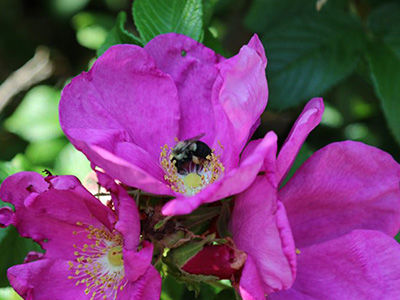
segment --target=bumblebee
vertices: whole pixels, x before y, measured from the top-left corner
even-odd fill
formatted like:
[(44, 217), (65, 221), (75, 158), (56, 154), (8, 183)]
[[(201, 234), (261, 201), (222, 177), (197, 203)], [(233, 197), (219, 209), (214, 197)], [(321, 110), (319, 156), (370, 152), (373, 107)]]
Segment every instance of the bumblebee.
[(205, 143), (199, 140), (198, 139), (204, 135), (200, 135), (193, 138), (178, 142), (171, 152), (170, 159), (176, 166), (177, 170), (179, 174), (185, 173), (185, 167), (192, 163), (199, 165), (211, 155), (212, 151), (209, 146)]

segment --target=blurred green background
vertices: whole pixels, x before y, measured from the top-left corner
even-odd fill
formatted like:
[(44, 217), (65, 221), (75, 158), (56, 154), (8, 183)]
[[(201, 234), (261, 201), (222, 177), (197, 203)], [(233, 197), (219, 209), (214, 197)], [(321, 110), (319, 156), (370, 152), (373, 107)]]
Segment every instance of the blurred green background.
[[(349, 139), (364, 142), (387, 151), (400, 162), (400, 2), (380, 0), (251, 0), (189, 0), (168, 0), (181, 3), (177, 15), (189, 14), (191, 22), (175, 27), (161, 28), (162, 32), (175, 31), (188, 34), (225, 56), (233, 55), (248, 41), (254, 32), (258, 33), (265, 47), (268, 60), (267, 75), (270, 91), (269, 104), (254, 137), (261, 137), (269, 130), (275, 130), (282, 143), (305, 102), (313, 97), (324, 96), (326, 108), (322, 122), (311, 134), (301, 151), (291, 173), (316, 150), (332, 142)], [(155, 17), (145, 20), (146, 10), (153, 8), (159, 9), (158, 15), (172, 21), (160, 5), (160, 0), (136, 0), (132, 11), (132, 0), (0, 0), (0, 182), (13, 173), (24, 170), (42, 171), (47, 168), (55, 174), (73, 174), (84, 180), (91, 169), (87, 160), (67, 142), (58, 123), (58, 106), (61, 90), (72, 77), (89, 68), (99, 54), (115, 43), (130, 43), (143, 44), (154, 36), (146, 30), (146, 22), (163, 23)], [(6, 287), (8, 283), (5, 273), (9, 266), (22, 262), (26, 252), (38, 247), (28, 240), (18, 237), (13, 228), (0, 229), (0, 287)], [(163, 291), (163, 299), (192, 299), (192, 293), (185, 292), (180, 288)], [(0, 292), (0, 299), (17, 299), (10, 288), (2, 288)], [(205, 289), (199, 298), (210, 299), (217, 292)], [(224, 291), (213, 299), (231, 299), (232, 295)]]

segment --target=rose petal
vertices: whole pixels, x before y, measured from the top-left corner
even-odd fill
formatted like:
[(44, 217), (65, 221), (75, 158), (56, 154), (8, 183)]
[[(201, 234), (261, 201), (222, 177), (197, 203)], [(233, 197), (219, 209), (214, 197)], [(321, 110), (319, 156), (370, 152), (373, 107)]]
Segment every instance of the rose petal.
[(12, 209), (11, 208), (6, 206), (7, 207), (1, 207), (0, 210), (0, 227), (6, 227), (14, 223), (15, 221), (14, 217), (14, 213)]
[[(154, 177), (156, 182), (162, 180), (162, 172), (158, 164), (161, 146), (175, 144), (174, 139), (178, 134), (179, 126), (179, 103), (176, 87), (171, 77), (157, 69), (153, 60), (142, 48), (132, 45), (117, 45), (112, 47), (101, 56), (96, 62), (89, 73), (84, 73), (74, 78), (70, 84), (64, 88), (60, 104), (60, 122), (64, 131), (73, 144), (93, 162), (112, 176), (127, 184), (142, 188), (142, 173), (147, 177)], [(116, 161), (115, 157), (126, 163), (122, 165)]]
[(334, 238), (349, 232), (354, 229), (370, 229), (379, 230), (393, 236), (400, 230), (400, 186), (400, 166), (390, 155), (376, 148), (357, 142), (348, 141), (328, 145), (311, 156), (279, 192), (279, 197), (286, 207), (297, 247), (302, 247)]
[(135, 282), (131, 282), (121, 291), (117, 294), (117, 299), (126, 300), (159, 300), (161, 291), (161, 276), (153, 266), (150, 266), (147, 270), (145, 274)]
[(216, 129), (217, 134), (213, 144), (212, 148), (219, 148), (219, 144), (223, 144), (224, 148), (221, 157), (222, 161), (226, 169), (232, 169), (238, 165), (239, 156), (248, 140), (249, 133), (265, 108), (267, 103), (268, 95), (267, 81), (265, 75), (265, 55), (262, 50), (263, 46), (255, 34), (248, 45), (243, 46), (237, 55), (218, 64), (219, 74), (213, 88), (213, 102), (217, 128)]
[(248, 256), (240, 278), (239, 289), (240, 294), (243, 300), (265, 300), (266, 296), (264, 290), (264, 283), (263, 283), (257, 267), (251, 256)]
[(277, 187), (270, 183), (265, 176), (258, 176), (257, 178), (249, 189), (235, 197), (235, 203), (230, 226), (235, 244), (239, 249), (245, 251), (255, 264), (262, 287), (265, 294), (290, 287), (294, 280), (296, 264), (296, 257), (293, 239), (283, 206), (277, 202)]
[(145, 47), (146, 52), (152, 56), (156, 63), (158, 68), (172, 77), (177, 87), (180, 105), (179, 136), (176, 136), (181, 140), (192, 138), (200, 134), (205, 134), (203, 141), (210, 145), (214, 139), (215, 133), (215, 120), (211, 100), (211, 92), (217, 73), (216, 64), (224, 59), (213, 51), (196, 41), (184, 35), (173, 33), (169, 33), (157, 36), (148, 43)]
[(310, 132), (318, 125), (321, 120), (324, 109), (324, 106), (322, 98), (312, 98), (307, 104), (293, 126), (288, 136), (279, 153), (277, 166), (278, 170), (278, 181), (281, 182), (284, 178), (290, 169), (302, 145)]
[(151, 262), (153, 255), (153, 245), (146, 241), (144, 241), (142, 250), (138, 252), (135, 250), (127, 250), (124, 246), (123, 256), (125, 273), (128, 280), (134, 282), (145, 273), (147, 269), (151, 267)]
[(399, 299), (400, 295), (400, 271), (398, 267), (400, 263), (400, 245), (392, 238), (378, 231), (356, 230), (350, 233), (340, 237), (323, 243), (310, 246), (302, 249), (298, 257), (298, 269), (296, 281), (290, 290), (269, 295), (271, 300), (284, 299), (303, 300), (326, 299)]
[[(91, 146), (83, 142), (79, 142), (77, 147), (80, 149), (84, 149), (94, 166), (99, 166), (106, 171), (107, 174), (112, 177), (118, 179), (127, 185), (138, 188), (150, 193), (165, 195), (170, 195), (174, 193), (165, 182), (160, 180), (148, 173), (149, 169), (143, 170), (115, 154), (107, 150), (97, 146)], [(154, 161), (141, 162), (142, 164), (146, 163), (150, 166), (152, 163), (154, 166)], [(140, 155), (135, 157), (139, 159)], [(131, 153), (132, 157), (134, 157), (133, 153)]]
[(84, 290), (87, 286), (83, 285), (76, 286), (74, 280), (67, 279), (69, 274), (67, 261), (60, 259), (55, 260), (51, 259), (42, 259), (37, 261), (20, 265), (16, 265), (8, 269), (7, 276), (11, 285), (22, 298), (29, 300), (47, 300), (52, 299), (56, 300), (69, 299), (83, 299), (85, 296)]
[(140, 221), (139, 212), (135, 202), (133, 198), (129, 196), (125, 190), (120, 186), (114, 183), (114, 187), (111, 190), (111, 194), (115, 204), (117, 203), (116, 207), (117, 207), (118, 220), (115, 225), (115, 229), (119, 231), (122, 235), (124, 240), (124, 249), (136, 251), (139, 244), (140, 236)]

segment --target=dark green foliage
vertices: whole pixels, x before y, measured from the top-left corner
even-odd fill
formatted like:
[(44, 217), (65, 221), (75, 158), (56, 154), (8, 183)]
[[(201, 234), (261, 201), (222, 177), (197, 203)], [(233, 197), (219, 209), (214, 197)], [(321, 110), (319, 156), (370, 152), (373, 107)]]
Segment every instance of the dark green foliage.
[(183, 0), (172, 0), (167, 2), (162, 0), (135, 0), (133, 6), (133, 14), (136, 27), (144, 43), (146, 43), (156, 36), (163, 33), (174, 32), (184, 34), (191, 37), (196, 40), (202, 40), (203, 36), (203, 21), (202, 0), (196, 0), (187, 1)]
[(386, 117), (389, 126), (398, 143), (400, 143), (400, 50), (400, 4), (395, 3), (391, 3), (379, 7), (371, 13), (368, 22), (371, 29), (375, 35), (373, 41), (369, 47), (369, 51), (367, 56), (370, 68), (372, 81), (377, 95), (381, 101), (382, 107)]

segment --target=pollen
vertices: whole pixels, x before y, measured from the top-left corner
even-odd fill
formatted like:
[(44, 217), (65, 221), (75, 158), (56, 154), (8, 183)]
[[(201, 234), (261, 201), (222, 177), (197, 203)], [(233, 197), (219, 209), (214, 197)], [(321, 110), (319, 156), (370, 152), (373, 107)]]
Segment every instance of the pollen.
[(116, 300), (119, 289), (121, 291), (128, 282), (125, 276), (123, 263), (122, 244), (122, 238), (117, 232), (110, 232), (106, 227), (98, 228), (91, 225), (87, 225), (77, 221), (76, 225), (83, 229), (79, 231), (76, 231), (75, 235), (81, 235), (91, 241), (80, 245), (73, 244), (75, 260), (68, 262), (68, 268), (71, 272), (67, 278), (74, 281), (76, 286), (84, 285), (83, 293), (89, 296), (91, 300), (106, 299)]
[[(160, 162), (161, 166), (164, 171), (164, 178), (173, 191), (186, 195), (192, 195), (196, 194), (201, 190), (218, 180), (224, 174), (224, 167), (220, 160), (220, 156), (215, 154), (215, 149), (212, 149), (211, 154), (197, 163), (192, 162), (188, 163), (183, 172), (178, 172), (176, 165), (176, 162), (171, 159), (171, 153), (173, 149), (166, 145), (161, 147)], [(222, 144), (220, 149), (223, 149)]]

